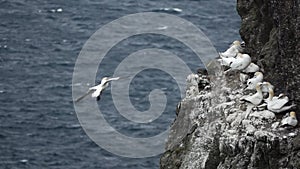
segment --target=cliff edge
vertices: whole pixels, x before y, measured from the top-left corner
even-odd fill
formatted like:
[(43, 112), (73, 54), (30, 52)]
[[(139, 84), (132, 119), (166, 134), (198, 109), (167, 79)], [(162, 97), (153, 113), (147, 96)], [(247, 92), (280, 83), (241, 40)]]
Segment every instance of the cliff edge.
[[(244, 94), (243, 85), (236, 73), (229, 76), (219, 76), (218, 83), (214, 83), (203, 73), (190, 75), (187, 79), (187, 84), (186, 97), (178, 104), (177, 111), (177, 117), (171, 127), (170, 134), (166, 146), (166, 152), (162, 155), (160, 165), (162, 169), (175, 169), (179, 168), (190, 169), (284, 169), (293, 169), (300, 168), (300, 139), (299, 128), (284, 128), (279, 125), (282, 118), (283, 114), (275, 114), (267, 110), (253, 110), (251, 106), (239, 101)], [(299, 37), (300, 35), (299, 0), (273, 0), (269, 1), (263, 0), (238, 0), (237, 9), (242, 19), (242, 23), (240, 33), (242, 38), (246, 43), (245, 53), (250, 54), (256, 64), (258, 63), (265, 75), (265, 80), (271, 82), (276, 88), (276, 93), (283, 92), (287, 94), (292, 101), (299, 106), (294, 110), (300, 115), (300, 90), (298, 86), (300, 86), (300, 55)]]

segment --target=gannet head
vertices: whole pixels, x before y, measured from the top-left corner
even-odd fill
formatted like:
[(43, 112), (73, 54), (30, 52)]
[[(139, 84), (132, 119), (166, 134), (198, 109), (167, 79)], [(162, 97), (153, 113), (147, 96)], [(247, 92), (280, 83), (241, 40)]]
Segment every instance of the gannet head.
[(262, 76), (264, 75), (260, 72), (255, 72), (254, 77)]
[(261, 86), (264, 84), (260, 82), (256, 84), (256, 90), (259, 91), (261, 90)]
[(263, 85), (269, 86), (272, 85), (268, 82), (263, 82)]
[(272, 88), (269, 88), (269, 100), (272, 100), (274, 96), (274, 92)]
[(263, 82), (263, 86), (265, 86), (269, 89), (271, 85), (269, 82)]
[(290, 113), (291, 118), (292, 117), (296, 117), (296, 113), (293, 111), (291, 112)]
[(108, 77), (103, 77), (101, 81), (102, 82), (109, 80), (108, 79)]
[(241, 42), (237, 40), (235, 40), (232, 44), (232, 45), (237, 46), (241, 46)]

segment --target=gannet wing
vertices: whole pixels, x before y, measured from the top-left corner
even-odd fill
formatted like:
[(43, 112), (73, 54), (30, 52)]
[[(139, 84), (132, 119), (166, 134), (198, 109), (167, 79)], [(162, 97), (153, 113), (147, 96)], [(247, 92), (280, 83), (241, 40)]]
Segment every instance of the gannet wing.
[(96, 89), (89, 89), (88, 92), (87, 92), (83, 95), (75, 100), (75, 104), (76, 103), (80, 101), (90, 94), (94, 92)]
[(292, 105), (283, 107), (279, 109), (272, 109), (271, 111), (278, 113), (286, 111), (291, 109), (297, 105), (294, 104)]
[(270, 106), (274, 109), (281, 109), (284, 105), (288, 103), (288, 100), (282, 99), (273, 99), (270, 104)]
[(118, 80), (121, 78), (119, 77), (115, 77), (113, 78), (109, 78), (108, 77), (107, 82), (109, 81), (113, 81)]

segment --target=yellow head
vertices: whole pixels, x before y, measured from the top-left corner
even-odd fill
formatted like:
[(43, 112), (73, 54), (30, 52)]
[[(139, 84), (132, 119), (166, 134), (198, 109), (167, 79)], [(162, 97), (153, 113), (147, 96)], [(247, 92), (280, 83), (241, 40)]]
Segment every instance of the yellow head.
[(296, 113), (293, 111), (291, 112), (290, 113), (291, 118), (292, 117), (296, 117)]
[(237, 40), (236, 40), (231, 44), (237, 46), (241, 46), (241, 42)]
[(256, 90), (259, 91), (261, 90), (262, 83), (257, 83), (256, 86)]
[(255, 72), (254, 76), (256, 77), (262, 75), (264, 75), (260, 72)]

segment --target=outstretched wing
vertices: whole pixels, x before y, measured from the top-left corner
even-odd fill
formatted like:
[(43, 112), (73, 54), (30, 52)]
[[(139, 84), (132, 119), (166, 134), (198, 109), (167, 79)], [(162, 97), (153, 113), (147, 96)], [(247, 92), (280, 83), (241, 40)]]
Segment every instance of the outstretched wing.
[(89, 91), (83, 95), (75, 100), (75, 104), (76, 103), (80, 101), (86, 97), (88, 95), (94, 92), (96, 89), (89, 89), (91, 90), (87, 90)]
[(107, 82), (109, 81), (113, 81), (118, 80), (121, 78), (119, 77), (115, 77), (113, 78), (109, 78), (108, 77)]

